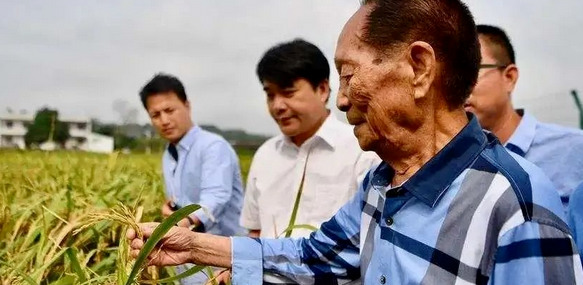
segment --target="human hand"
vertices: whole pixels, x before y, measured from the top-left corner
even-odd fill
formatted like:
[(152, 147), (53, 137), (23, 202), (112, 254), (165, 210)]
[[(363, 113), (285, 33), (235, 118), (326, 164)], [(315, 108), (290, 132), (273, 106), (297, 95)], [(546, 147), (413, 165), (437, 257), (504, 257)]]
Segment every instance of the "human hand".
[[(190, 263), (192, 259), (196, 236), (196, 233), (181, 227), (172, 227), (167, 233), (148, 257), (149, 265), (160, 266), (172, 266)], [(129, 229), (126, 235), (130, 242), (131, 249), (130, 253), (133, 258), (136, 258), (143, 247), (146, 241), (152, 234), (154, 230), (160, 223), (144, 223), (139, 225), (143, 233), (143, 238), (139, 238), (133, 229)]]

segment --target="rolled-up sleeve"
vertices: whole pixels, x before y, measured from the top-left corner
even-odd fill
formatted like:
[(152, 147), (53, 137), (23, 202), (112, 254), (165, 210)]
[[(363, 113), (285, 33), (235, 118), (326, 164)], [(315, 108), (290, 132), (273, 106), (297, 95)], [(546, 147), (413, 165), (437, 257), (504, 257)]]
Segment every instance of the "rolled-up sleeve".
[(233, 191), (233, 182), (234, 168), (237, 164), (233, 160), (229, 146), (226, 142), (220, 141), (216, 141), (207, 147), (204, 152), (202, 158), (200, 192), (200, 200), (199, 204), (204, 208), (193, 213), (201, 222), (207, 228), (213, 225), (217, 222), (214, 218), (219, 216), (225, 210), (225, 206), (230, 199)]

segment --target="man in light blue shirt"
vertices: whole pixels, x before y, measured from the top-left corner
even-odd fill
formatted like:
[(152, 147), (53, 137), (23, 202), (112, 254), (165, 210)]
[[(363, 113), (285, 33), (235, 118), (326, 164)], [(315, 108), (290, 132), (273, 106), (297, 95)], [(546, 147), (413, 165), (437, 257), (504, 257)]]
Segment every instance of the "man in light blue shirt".
[[(226, 236), (245, 234), (238, 223), (242, 206), (243, 198), (242, 182), (238, 158), (236, 153), (227, 141), (218, 135), (208, 132), (193, 124), (191, 117), (190, 105), (183, 86), (178, 79), (170, 75), (158, 74), (147, 83), (140, 92), (141, 101), (148, 112), (152, 123), (162, 137), (169, 142), (162, 159), (164, 181), (167, 200), (162, 207), (162, 214), (166, 217), (172, 214), (176, 209), (192, 204), (199, 204), (205, 209), (200, 209), (178, 223), (179, 226), (186, 227), (192, 230)], [(197, 281), (189, 280), (181, 283), (186, 284), (201, 284), (205, 280)]]
[(583, 182), (583, 131), (537, 121), (534, 117), (523, 110), (515, 110), (512, 104), (511, 95), (519, 76), (513, 48), (509, 39), (505, 32), (497, 27), (486, 25), (478, 25), (477, 28), (481, 45), (482, 62), (477, 84), (466, 104), (466, 110), (475, 113), (483, 128), (494, 133), (507, 149), (525, 158), (541, 168), (553, 183), (560, 195), (565, 208), (569, 201), (569, 197), (575, 188)]
[(569, 204), (568, 218), (568, 222), (574, 235), (575, 240), (583, 263), (583, 184), (581, 184), (573, 193), (571, 196), (571, 200)]
[[(344, 27), (337, 44), (335, 62), (341, 79), (336, 106), (345, 112), (362, 149), (375, 151), (383, 161), (380, 166), (370, 171), (357, 194), (317, 231), (308, 238), (292, 239), (277, 239), (238, 237), (228, 238), (204, 235), (173, 227), (162, 242), (164, 246), (149, 260), (152, 265), (171, 265), (187, 262), (233, 268), (233, 285), (263, 285), (263, 272), (280, 274), (302, 284), (343, 284), (361, 278), (363, 284), (494, 284), (583, 284), (583, 270), (566, 222), (559, 196), (550, 181), (539, 168), (517, 155), (512, 155), (503, 148), (494, 136), (483, 132), (474, 115), (466, 113), (463, 106), (476, 80), (480, 63), (479, 44), (473, 19), (468, 9), (461, 1), (411, 0), (366, 0)], [(129, 229), (133, 257), (137, 255), (145, 242)], [(151, 235), (155, 224), (143, 224), (144, 237)]]

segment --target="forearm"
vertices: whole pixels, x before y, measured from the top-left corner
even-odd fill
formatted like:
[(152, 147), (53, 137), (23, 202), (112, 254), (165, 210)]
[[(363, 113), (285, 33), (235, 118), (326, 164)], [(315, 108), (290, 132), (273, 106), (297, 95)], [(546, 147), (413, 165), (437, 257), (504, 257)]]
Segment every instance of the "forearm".
[(211, 226), (218, 221), (216, 220), (225, 209), (226, 204), (228, 203), (232, 193), (231, 189), (226, 189), (226, 187), (219, 187), (215, 188), (205, 189), (201, 191), (199, 205), (203, 208), (196, 211), (189, 216), (197, 220), (198, 224), (203, 224), (207, 228)]
[(229, 237), (217, 236), (208, 234), (196, 233), (193, 232), (194, 245), (191, 251), (191, 263), (195, 264), (227, 268), (231, 268), (232, 264), (232, 259), (231, 240)]

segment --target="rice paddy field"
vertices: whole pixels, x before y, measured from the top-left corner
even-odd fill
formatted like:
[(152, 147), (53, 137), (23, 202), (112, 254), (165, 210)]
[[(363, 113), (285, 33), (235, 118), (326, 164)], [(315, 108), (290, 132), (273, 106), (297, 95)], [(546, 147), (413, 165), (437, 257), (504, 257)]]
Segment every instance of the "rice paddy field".
[[(104, 155), (75, 152), (0, 151), (0, 284), (124, 284), (133, 262), (128, 258), (125, 237), (126, 225), (106, 218), (93, 224), (95, 215), (116, 209), (137, 221), (161, 221), (160, 206), (164, 200), (160, 166), (160, 154), (118, 154)], [(143, 270), (138, 280), (151, 280), (174, 275), (172, 268), (158, 269), (151, 267)], [(240, 153), (241, 168), (245, 179), (251, 161), (252, 153)]]

